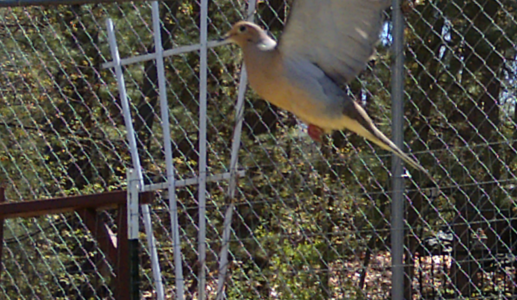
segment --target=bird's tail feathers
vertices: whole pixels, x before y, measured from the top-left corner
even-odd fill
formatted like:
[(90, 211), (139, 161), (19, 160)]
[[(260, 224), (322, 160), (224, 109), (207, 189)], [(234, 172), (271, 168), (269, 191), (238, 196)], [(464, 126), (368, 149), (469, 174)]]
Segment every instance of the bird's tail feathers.
[(426, 174), (430, 179), (434, 180), (425, 168), (423, 167), (416, 161), (410, 157), (399, 148), (379, 130), (374, 127), (370, 130), (365, 129), (364, 127), (365, 131), (362, 135), (369, 140), (384, 149), (392, 152), (400, 158), (406, 163), (412, 167)]

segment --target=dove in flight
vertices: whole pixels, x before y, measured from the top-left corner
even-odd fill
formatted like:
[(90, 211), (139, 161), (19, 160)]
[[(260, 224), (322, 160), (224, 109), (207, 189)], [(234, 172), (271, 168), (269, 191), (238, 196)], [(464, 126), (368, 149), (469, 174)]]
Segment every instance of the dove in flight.
[(334, 130), (348, 129), (385, 149), (394, 153), (411, 166), (428, 174), (422, 166), (403, 152), (376, 127), (362, 106), (347, 95), (340, 85), (351, 81), (364, 69), (372, 54), (383, 24), (383, 12), (389, 5), (391, 1), (381, 0), (295, 0), (293, 4), (287, 24), (278, 44), (258, 26), (250, 22), (242, 21), (236, 23), (223, 39), (228, 42), (236, 44), (242, 49), (250, 85), (262, 98), (275, 105), (296, 115), (300, 120), (308, 125), (308, 134), (314, 140), (321, 141), (321, 136)]

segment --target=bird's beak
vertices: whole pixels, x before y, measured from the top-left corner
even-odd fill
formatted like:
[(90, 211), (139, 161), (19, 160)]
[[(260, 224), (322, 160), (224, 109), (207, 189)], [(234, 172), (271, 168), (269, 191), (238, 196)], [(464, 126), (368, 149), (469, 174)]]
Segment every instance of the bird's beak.
[(219, 42), (223, 42), (224, 44), (231, 43), (231, 38), (232, 36), (229, 31), (228, 33), (227, 33), (218, 40)]

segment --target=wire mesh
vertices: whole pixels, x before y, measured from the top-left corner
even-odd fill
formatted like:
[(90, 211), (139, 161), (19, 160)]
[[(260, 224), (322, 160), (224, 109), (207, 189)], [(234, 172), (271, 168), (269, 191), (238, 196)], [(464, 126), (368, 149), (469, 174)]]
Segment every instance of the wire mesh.
[[(516, 204), (517, 112), (516, 108), (517, 4), (511, 0), (405, 1), (402, 7), (406, 17), (405, 144), (440, 184), (438, 189), (417, 172), (405, 181), (405, 299), (479, 298), (516, 299)], [(389, 299), (391, 287), (390, 234), (390, 155), (356, 136), (337, 131), (320, 146), (308, 138), (302, 125), (291, 115), (260, 100), (251, 90), (247, 92), (239, 165), (247, 174), (239, 179), (232, 228), (228, 272), (225, 290), (226, 299)], [(114, 73), (100, 66), (111, 59), (104, 19), (113, 18), (122, 58), (154, 52), (150, 2), (42, 7), (0, 8), (0, 56), (0, 181), (7, 189), (7, 200), (18, 201), (73, 194), (86, 194), (124, 188), (126, 168), (132, 168)], [(0, 287), (1, 299), (113, 299), (113, 269), (79, 217), (75, 213), (27, 219), (5, 220)], [(199, 53), (191, 52), (165, 58), (165, 68), (174, 163), (179, 181), (198, 174)], [(230, 46), (209, 49), (207, 76), (207, 148), (208, 174), (228, 172), (241, 61), (238, 49)], [(139, 150), (146, 183), (164, 182), (166, 175), (155, 63), (151, 61), (125, 66), (126, 86), (132, 109)], [(375, 57), (358, 79), (349, 85), (349, 91), (368, 111), (383, 132), (390, 133), (390, 75), (392, 38), (389, 13)], [(198, 231), (198, 186), (177, 188), (185, 296), (196, 299), (199, 269), (197, 241)], [(199, 43), (200, 9), (198, 1), (160, 1), (163, 49)], [(214, 299), (217, 288), (217, 274), (228, 181), (207, 182), (206, 295)], [(151, 212), (167, 298), (174, 297), (174, 262), (167, 197), (159, 192)], [(222, 0), (209, 2), (208, 39), (217, 39), (237, 20), (246, 18), (246, 1)], [(285, 22), (290, 5), (283, 0), (271, 0), (258, 3), (256, 21), (278, 38)], [(142, 298), (155, 299), (148, 252), (141, 255)], [(104, 214), (113, 231), (117, 232), (113, 212)]]

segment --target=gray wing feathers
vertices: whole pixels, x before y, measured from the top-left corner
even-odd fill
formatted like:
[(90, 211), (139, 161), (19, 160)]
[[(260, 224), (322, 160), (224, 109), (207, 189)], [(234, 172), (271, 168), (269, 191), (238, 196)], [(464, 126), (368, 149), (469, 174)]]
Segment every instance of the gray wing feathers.
[(383, 12), (389, 5), (390, 1), (382, 0), (295, 0), (291, 12), (288, 22), (280, 41), (279, 48), (284, 56), (298, 56), (314, 63), (336, 82), (351, 81), (357, 74), (363, 70), (373, 51), (375, 44), (378, 40), (383, 20)]

